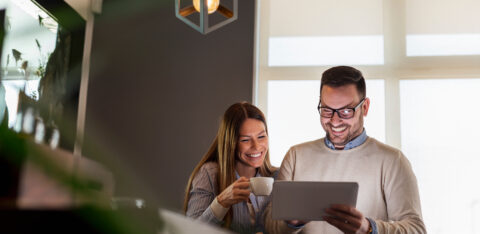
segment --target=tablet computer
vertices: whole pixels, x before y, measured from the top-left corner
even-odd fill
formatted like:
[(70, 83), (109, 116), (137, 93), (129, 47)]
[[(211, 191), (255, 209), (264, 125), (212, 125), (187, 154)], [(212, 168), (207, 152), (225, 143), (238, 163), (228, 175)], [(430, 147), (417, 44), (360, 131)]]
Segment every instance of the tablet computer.
[(302, 220), (306, 221), (319, 220), (323, 220), (322, 217), (327, 215), (325, 209), (329, 207), (333, 204), (343, 204), (355, 207), (356, 205), (358, 190), (359, 187), (357, 182), (321, 182), (299, 181), (275, 181), (273, 186), (272, 203), (272, 218), (279, 220)]

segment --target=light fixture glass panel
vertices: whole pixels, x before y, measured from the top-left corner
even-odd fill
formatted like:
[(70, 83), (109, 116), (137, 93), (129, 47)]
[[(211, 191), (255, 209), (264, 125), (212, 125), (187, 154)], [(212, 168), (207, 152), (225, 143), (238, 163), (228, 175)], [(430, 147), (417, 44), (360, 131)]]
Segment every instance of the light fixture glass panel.
[(401, 132), (402, 150), (409, 159), (417, 177), (422, 205), (423, 216), (428, 233), (480, 233), (480, 188), (477, 183), (480, 176), (480, 150), (477, 146), (479, 141), (480, 125), (476, 123), (480, 113), (480, 108), (477, 108), (480, 97), (480, 79), (433, 79), (429, 80), (400, 80), (401, 122)]
[[(383, 7), (382, 0), (339, 1), (333, 0), (301, 0), (293, 2), (289, 0), (268, 1), (269, 13), (269, 37), (268, 66), (312, 66), (342, 64), (354, 64), (371, 65), (384, 63), (383, 48)], [(292, 4), (304, 6), (296, 10), (292, 10)]]
[(476, 55), (480, 54), (480, 13), (480, 1), (476, 0), (460, 0), (456, 1), (446, 0), (406, 0), (406, 34), (407, 56), (438, 56), (461, 55)]
[[(317, 107), (319, 99), (320, 80), (283, 80), (281, 81), (268, 81), (268, 109), (267, 116), (268, 120), (270, 151), (270, 156), (272, 164), (276, 166), (280, 166), (282, 160), (289, 148), (296, 144), (324, 137), (325, 133), (321, 126)], [(384, 88), (384, 80), (366, 80), (367, 95), (371, 100), (370, 110), (365, 120), (365, 126), (368, 135), (373, 137), (383, 142), (385, 141), (385, 111)]]
[[(220, 5), (220, 1), (218, 0), (208, 0), (207, 2), (208, 14), (211, 14), (215, 12), (219, 6)], [(200, 7), (201, 1), (199, 0), (193, 0), (193, 5), (196, 11), (199, 12), (200, 12)], [(203, 5), (203, 0), (202, 3)]]

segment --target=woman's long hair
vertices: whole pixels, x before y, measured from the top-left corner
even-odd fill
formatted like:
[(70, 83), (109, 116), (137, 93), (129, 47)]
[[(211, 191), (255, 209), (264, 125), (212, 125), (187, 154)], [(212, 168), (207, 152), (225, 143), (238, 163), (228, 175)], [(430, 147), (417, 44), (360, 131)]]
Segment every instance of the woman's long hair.
[[(217, 184), (219, 193), (224, 190), (236, 180), (235, 175), (235, 164), (237, 148), (237, 144), (239, 139), (239, 131), (240, 127), (245, 120), (249, 118), (256, 119), (264, 123), (267, 134), (268, 136), (268, 131), (266, 121), (262, 112), (255, 106), (246, 102), (232, 104), (224, 114), (216, 136), (208, 151), (207, 152), (196, 166), (191, 174), (187, 184), (184, 202), (184, 212), (186, 213), (188, 206), (188, 202), (190, 198), (190, 192), (193, 180), (200, 169), (206, 162), (216, 162), (218, 165)], [(269, 153), (267, 150), (263, 164), (259, 169), (259, 173), (263, 176), (267, 177), (272, 176), (273, 172), (277, 169), (270, 164)], [(232, 210), (230, 209), (225, 218), (225, 227), (229, 227), (231, 223), (233, 216)]]

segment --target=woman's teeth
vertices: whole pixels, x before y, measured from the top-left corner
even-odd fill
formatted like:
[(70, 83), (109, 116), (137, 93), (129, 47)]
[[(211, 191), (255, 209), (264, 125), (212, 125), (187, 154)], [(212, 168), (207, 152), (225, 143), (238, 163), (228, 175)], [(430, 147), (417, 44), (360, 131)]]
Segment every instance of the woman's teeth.
[(247, 154), (248, 157), (253, 157), (254, 158), (262, 156), (261, 155), (261, 153), (258, 153), (254, 154)]

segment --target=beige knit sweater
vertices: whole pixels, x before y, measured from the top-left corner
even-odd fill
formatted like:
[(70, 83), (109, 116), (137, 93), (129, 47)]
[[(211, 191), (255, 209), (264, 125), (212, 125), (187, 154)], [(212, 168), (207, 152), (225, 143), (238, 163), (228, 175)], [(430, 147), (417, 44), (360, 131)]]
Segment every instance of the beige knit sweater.
[[(366, 216), (375, 220), (378, 228), (378, 233), (427, 233), (422, 219), (420, 202), (416, 178), (408, 160), (399, 150), (389, 146), (369, 137), (361, 146), (348, 150), (331, 150), (325, 144), (323, 138), (291, 147), (284, 158), (279, 173), (278, 180), (311, 181), (354, 181), (359, 183), (359, 189), (356, 208)], [(271, 219), (271, 203), (265, 212), (266, 230), (270, 233), (342, 233), (338, 230), (324, 221), (313, 221), (309, 223), (302, 229), (293, 229), (287, 226), (285, 222)]]

